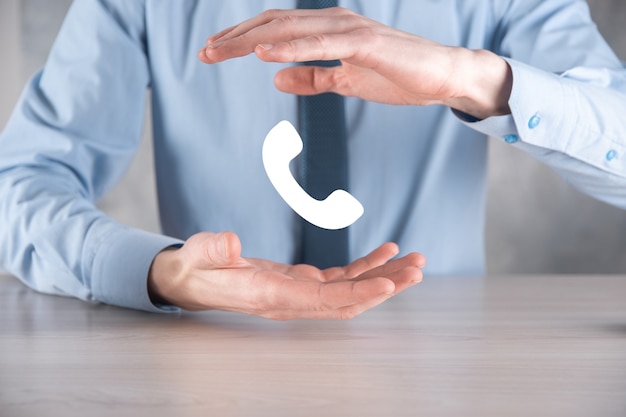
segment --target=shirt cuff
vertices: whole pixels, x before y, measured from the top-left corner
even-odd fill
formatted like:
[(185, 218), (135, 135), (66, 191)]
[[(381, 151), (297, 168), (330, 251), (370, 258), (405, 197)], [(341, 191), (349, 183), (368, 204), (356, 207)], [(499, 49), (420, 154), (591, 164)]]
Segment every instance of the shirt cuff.
[[(616, 140), (618, 129), (613, 128), (617, 115), (610, 116), (623, 107), (623, 97), (608, 88), (601, 88), (594, 84), (602, 85), (607, 83), (597, 71), (581, 68), (575, 69), (559, 75), (527, 65), (509, 58), (505, 58), (510, 65), (513, 75), (512, 91), (509, 100), (511, 115), (493, 117), (475, 121), (458, 112), (454, 112), (461, 122), (471, 128), (487, 135), (501, 139), (536, 156), (544, 155), (554, 151), (568, 156), (597, 168), (623, 176), (626, 171), (626, 158), (618, 158), (626, 153), (626, 147), (621, 140)], [(590, 79), (582, 82), (577, 78), (584, 78), (581, 73)], [(592, 72), (595, 77), (590, 76), (587, 72)]]
[(93, 261), (92, 289), (94, 298), (98, 301), (113, 305), (152, 312), (179, 312), (179, 308), (171, 306), (155, 306), (151, 301), (148, 294), (147, 283), (149, 269), (156, 254), (168, 247), (182, 244), (180, 240), (169, 237), (131, 228), (121, 228), (106, 236), (100, 244)]
[(563, 152), (567, 146), (567, 140), (570, 136), (571, 124), (567, 123), (566, 117), (574, 113), (573, 109), (567, 109), (566, 103), (573, 103), (573, 97), (568, 97), (569, 90), (563, 87), (562, 82), (559, 76), (527, 65), (509, 58), (505, 58), (510, 67), (513, 75), (512, 89), (508, 104), (511, 110), (511, 114), (491, 117), (481, 120), (472, 119), (457, 111), (453, 111), (462, 123), (471, 128), (492, 137), (500, 138), (509, 144), (523, 145), (522, 143)]
[(488, 136), (499, 137), (504, 138), (510, 135), (514, 135), (516, 139), (513, 143), (519, 140), (517, 129), (512, 115), (495, 116), (484, 119), (477, 119), (472, 116), (454, 109), (452, 109), (453, 114), (464, 124), (469, 127)]

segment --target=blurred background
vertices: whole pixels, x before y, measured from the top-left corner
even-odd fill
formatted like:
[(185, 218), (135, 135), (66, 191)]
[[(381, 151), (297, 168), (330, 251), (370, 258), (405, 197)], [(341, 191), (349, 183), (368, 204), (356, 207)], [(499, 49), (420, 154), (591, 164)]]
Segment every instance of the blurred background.
[[(490, 142), (489, 193), (487, 212), (487, 240), (488, 272), (492, 274), (515, 273), (626, 273), (626, 212), (594, 200), (574, 190), (548, 169), (499, 141)], [(0, 128), (3, 128), (26, 80), (42, 66), (71, 0), (0, 0)], [(158, 218), (152, 166), (151, 134), (148, 111), (141, 149), (124, 180), (98, 204), (102, 209), (121, 222), (152, 231), (158, 231)], [(626, 62), (626, 0), (590, 0), (589, 4), (594, 18), (600, 30), (622, 60)]]

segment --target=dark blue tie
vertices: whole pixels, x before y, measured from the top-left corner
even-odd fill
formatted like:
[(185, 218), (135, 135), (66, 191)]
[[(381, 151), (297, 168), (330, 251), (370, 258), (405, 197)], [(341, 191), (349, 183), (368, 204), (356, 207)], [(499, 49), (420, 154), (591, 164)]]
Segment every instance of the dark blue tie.
[[(320, 200), (324, 199), (333, 191), (337, 189), (348, 190), (348, 176), (345, 116), (343, 97), (333, 93), (325, 93), (313, 96), (298, 96), (299, 120), (299, 128), (303, 143), (301, 180), (303, 188), (314, 198)], [(300, 262), (314, 265), (320, 268), (345, 265), (349, 262), (348, 243), (348, 228), (337, 230), (322, 229), (303, 220), (301, 256)], [(317, 9), (337, 6), (337, 0), (298, 0), (298, 9)], [(303, 64), (328, 67), (340, 65), (340, 61), (316, 61)]]

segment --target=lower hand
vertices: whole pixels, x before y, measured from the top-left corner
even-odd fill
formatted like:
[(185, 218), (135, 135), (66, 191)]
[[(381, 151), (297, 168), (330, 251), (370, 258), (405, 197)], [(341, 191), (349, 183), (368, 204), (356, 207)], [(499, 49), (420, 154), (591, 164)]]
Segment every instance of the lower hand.
[(307, 265), (288, 265), (264, 260), (241, 257), (241, 245), (237, 236), (229, 231), (216, 234), (205, 232), (190, 237), (182, 248), (165, 250), (156, 255), (150, 270), (148, 283), (151, 296), (155, 299), (189, 310), (215, 309), (245, 313), (280, 320), (303, 318), (330, 319), (344, 319), (351, 318), (383, 302), (392, 296), (421, 281), (425, 258), (420, 254), (412, 253), (398, 259), (391, 260), (398, 252), (398, 247), (392, 243), (385, 243), (369, 254), (343, 267), (335, 267), (323, 270)]
[(511, 113), (508, 104), (512, 82), (511, 70), (504, 59), (488, 51), (445, 46), (406, 32), (391, 28), (342, 8), (306, 10), (270, 10), (208, 38), (207, 45), (198, 53), (201, 61), (212, 64), (255, 52), (260, 59), (270, 62), (300, 62), (318, 60), (341, 60), (342, 66), (328, 68), (309, 66), (296, 66), (282, 70), (275, 76), (275, 85), (282, 91), (302, 95), (310, 95), (329, 92), (385, 103), (418, 105), (443, 104), (480, 118)]

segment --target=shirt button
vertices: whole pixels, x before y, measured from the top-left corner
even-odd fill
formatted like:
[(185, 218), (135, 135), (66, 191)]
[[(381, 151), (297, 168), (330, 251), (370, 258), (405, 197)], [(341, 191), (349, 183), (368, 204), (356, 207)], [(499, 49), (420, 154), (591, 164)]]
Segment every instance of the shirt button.
[(612, 149), (608, 151), (606, 155), (606, 159), (607, 161), (611, 161), (617, 158), (617, 152), (614, 150)]
[(530, 129), (534, 129), (540, 124), (541, 120), (540, 116), (536, 114), (529, 119), (528, 126)]
[(517, 142), (519, 139), (518, 135), (514, 134), (510, 134), (504, 137), (505, 142), (509, 144), (513, 144)]

